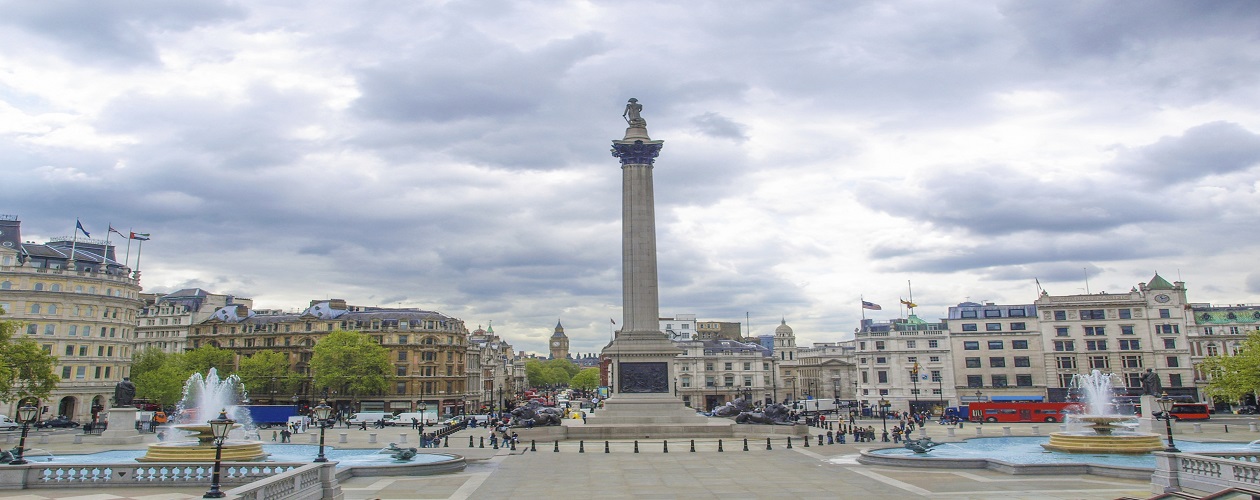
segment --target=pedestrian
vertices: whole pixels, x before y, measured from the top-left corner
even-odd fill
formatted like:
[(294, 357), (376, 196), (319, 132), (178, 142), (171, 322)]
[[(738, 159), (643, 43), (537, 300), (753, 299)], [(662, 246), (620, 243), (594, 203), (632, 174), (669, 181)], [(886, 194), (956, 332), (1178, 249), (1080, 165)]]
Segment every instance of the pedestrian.
[(412, 428), (416, 430), (419, 426), (419, 422), (417, 418), (413, 417), (412, 419), (411, 417)]
[(273, 430), (272, 441), (275, 442), (277, 441), (278, 433), (278, 431)]
[(582, 412), (581, 415), (582, 420), (585, 425), (587, 422), (587, 414), (584, 412)]

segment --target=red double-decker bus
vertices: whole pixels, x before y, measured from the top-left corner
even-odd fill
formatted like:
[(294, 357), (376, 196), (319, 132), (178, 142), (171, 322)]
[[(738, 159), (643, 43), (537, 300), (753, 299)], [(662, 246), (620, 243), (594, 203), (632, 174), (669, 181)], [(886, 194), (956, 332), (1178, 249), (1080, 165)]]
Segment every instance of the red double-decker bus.
[(1079, 404), (1064, 402), (971, 402), (969, 406), (969, 420), (973, 422), (1061, 422), (1065, 420), (1067, 413), (1078, 413)]

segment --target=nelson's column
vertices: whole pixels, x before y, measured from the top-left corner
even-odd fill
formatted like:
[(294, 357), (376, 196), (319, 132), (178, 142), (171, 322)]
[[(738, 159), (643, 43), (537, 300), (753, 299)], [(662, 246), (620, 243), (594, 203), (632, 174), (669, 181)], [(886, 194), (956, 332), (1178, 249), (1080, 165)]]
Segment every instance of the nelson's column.
[[(708, 419), (699, 417), (674, 395), (672, 384), (675, 378), (673, 359), (682, 352), (660, 331), (653, 184), (653, 164), (664, 142), (650, 140), (644, 119), (640, 115), (643, 106), (632, 98), (626, 106), (623, 116), (629, 124), (623, 139), (613, 141), (612, 155), (620, 159), (623, 181), (623, 319), (621, 328), (602, 354), (611, 360), (609, 381), (614, 393), (606, 401), (604, 409), (592, 416), (591, 432), (600, 427), (626, 427), (629, 432), (642, 432), (644, 426), (680, 427), (704, 426)], [(605, 428), (601, 434), (606, 436), (620, 434), (613, 429)], [(668, 430), (656, 427), (655, 432), (670, 434)]]

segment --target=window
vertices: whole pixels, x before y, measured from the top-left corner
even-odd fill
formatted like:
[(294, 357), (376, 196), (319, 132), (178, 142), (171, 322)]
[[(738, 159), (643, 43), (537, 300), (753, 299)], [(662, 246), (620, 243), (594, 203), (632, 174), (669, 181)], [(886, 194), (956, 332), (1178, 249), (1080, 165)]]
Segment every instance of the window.
[(1170, 386), (1175, 387), (1182, 387), (1182, 376), (1179, 374), (1169, 374), (1169, 378)]
[(940, 362), (940, 357), (938, 356), (930, 356), (929, 358), (929, 362), (935, 363)]
[(942, 382), (941, 374), (941, 370), (931, 370), (930, 375), (930, 380), (933, 382)]
[(66, 345), (65, 348), (64, 355), (67, 356), (72, 356), (74, 352), (74, 346), (72, 345)]
[(993, 387), (1008, 387), (1008, 379), (1006, 375), (1000, 375), (996, 374), (991, 376)]
[(752, 370), (751, 366), (753, 365), (749, 362), (745, 362), (744, 364), (743, 362), (743, 370), (746, 371), (750, 371)]
[(706, 371), (710, 371), (714, 370), (714, 366), (713, 362), (706, 362), (705, 365), (705, 369)]
[(928, 347), (932, 349), (940, 348), (939, 347), (939, 341), (937, 340), (928, 340)]
[(1012, 322), (1010, 325), (1010, 329), (1014, 331), (1026, 330), (1026, 322)]
[(1156, 333), (1161, 334), (1175, 334), (1179, 333), (1179, 325), (1175, 324), (1162, 324), (1158, 325), (1155, 325)]
[(973, 323), (964, 323), (966, 324), (962, 324), (962, 331), (978, 331), (978, 327), (977, 324)]
[(882, 356), (880, 356), (875, 358), (875, 363), (878, 364), (886, 364), (887, 362), (887, 358)]
[(733, 369), (733, 363), (731, 362), (725, 362), (724, 365), (724, 370), (725, 370), (729, 371)]
[(875, 344), (875, 349), (878, 350), (885, 350), (885, 342), (883, 341), (876, 341)]
[(966, 368), (981, 368), (981, 361), (979, 357), (965, 357)]
[(76, 366), (75, 369), (75, 380), (84, 380), (86, 377), (86, 366)]
[(1100, 336), (1105, 335), (1105, 326), (1087, 326), (1083, 328), (1086, 336)]
[(917, 357), (913, 356), (909, 356), (906, 360), (908, 364), (917, 364)]
[(54, 335), (55, 333), (56, 325), (54, 324), (46, 324), (44, 328), (44, 335)]
[(1006, 366), (1005, 357), (990, 357), (989, 359), (990, 367), (995, 368), (1002, 368)]
[(751, 387), (752, 385), (752, 377), (750, 376), (744, 376), (743, 379), (743, 383), (744, 387)]
[(912, 349), (916, 348), (916, 341), (912, 340), (908, 340), (907, 342), (906, 340), (906, 347), (910, 349)]
[(1163, 338), (1163, 344), (1165, 349), (1176, 349), (1176, 338)]
[(1129, 309), (1119, 309), (1118, 311), (1120, 319), (1132, 319), (1132, 311)]
[(1075, 374), (1067, 373), (1060, 373), (1057, 378), (1058, 378), (1059, 387), (1068, 388), (1072, 387), (1072, 382)]
[(1001, 323), (986, 323), (986, 331), (1000, 331), (1002, 330)]
[(979, 341), (964, 341), (964, 350), (979, 350)]
[(962, 310), (960, 313), (960, 317), (966, 319), (977, 318), (977, 311), (973, 310)]
[(994, 309), (985, 310), (984, 317), (989, 318), (1001, 317), (1001, 311)]
[(888, 383), (888, 375), (886, 371), (877, 371), (877, 382), (882, 384), (884, 383)]
[(1014, 359), (1014, 367), (1031, 367), (1030, 361), (1030, 357), (1026, 356), (1015, 356)]
[(1054, 319), (1058, 321), (1062, 321), (1066, 320), (1066, 311), (1058, 310), (1060, 311), (1054, 311), (1053, 314)]
[(1022, 308), (1012, 308), (1007, 311), (1009, 317), (1026, 317), (1026, 311)]
[(979, 388), (983, 386), (983, 379), (981, 375), (967, 375), (967, 386), (970, 388)]
[[(1109, 358), (1106, 356), (1088, 356), (1089, 368), (1094, 369), (1102, 369), (1109, 368)], [(1140, 386), (1140, 382), (1138, 385)]]
[(1069, 336), (1069, 327), (1055, 327), (1056, 336), (1064, 337)]
[(1133, 355), (1122, 355), (1121, 358), (1121, 364), (1123, 368), (1127, 368), (1131, 369), (1136, 368), (1142, 368), (1141, 356)]
[(1062, 352), (1071, 351), (1075, 351), (1074, 341), (1068, 340), (1066, 341), (1054, 341), (1054, 350)]
[(1105, 319), (1105, 314), (1104, 310), (1100, 309), (1095, 309), (1091, 310), (1079, 310), (1080, 319), (1084, 320)]
[(1023, 375), (1016, 375), (1016, 386), (1021, 387), (1029, 387), (1033, 386), (1033, 380), (1032, 375), (1025, 374)]
[(1086, 351), (1107, 351), (1107, 340), (1086, 340)]
[(691, 378), (685, 376), (680, 378), (681, 385), (682, 387), (687, 388), (691, 387)]
[(1140, 340), (1136, 339), (1123, 339), (1119, 341), (1119, 350), (1140, 350)]
[(1121, 335), (1134, 335), (1134, 325), (1121, 325), (1120, 327), (1121, 331)]
[(987, 342), (987, 346), (989, 350), (1000, 350), (1004, 349), (1004, 341), (998, 340), (991, 340)]
[(62, 369), (61, 378), (64, 379), (69, 379), (71, 375), (71, 367), (69, 366), (64, 366)]
[(1171, 317), (1170, 313), (1170, 309), (1160, 309), (1158, 310), (1159, 318), (1162, 318), (1167, 319)]
[(706, 376), (706, 387), (715, 387), (715, 377), (710, 376)]
[(40, 314), (41, 312), (41, 305), (36, 303), (37, 304), (32, 304), (30, 307), (30, 313), (33, 314)]
[(1179, 358), (1176, 356), (1167, 356), (1166, 359), (1166, 366), (1170, 368), (1174, 368), (1179, 367)]
[(1016, 349), (1025, 350), (1029, 348), (1028, 340), (1011, 340), (1012, 349)]
[(732, 375), (726, 375), (724, 378), (724, 386), (727, 387), (734, 387), (734, 376)]
[(1128, 373), (1124, 374), (1125, 384), (1130, 387), (1140, 387), (1141, 383), (1142, 373)]

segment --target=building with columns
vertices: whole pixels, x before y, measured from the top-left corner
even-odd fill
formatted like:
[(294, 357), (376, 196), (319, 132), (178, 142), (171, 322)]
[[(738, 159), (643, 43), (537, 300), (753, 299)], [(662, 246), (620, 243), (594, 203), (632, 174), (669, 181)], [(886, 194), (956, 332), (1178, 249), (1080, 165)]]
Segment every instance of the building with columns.
[[(1205, 359), (1212, 356), (1237, 356), (1243, 342), (1250, 335), (1256, 334), (1260, 328), (1260, 305), (1250, 304), (1216, 305), (1195, 303), (1190, 305), (1191, 324), (1187, 333), (1189, 345), (1190, 366), (1195, 367), (1194, 374), (1195, 387), (1202, 393), (1210, 381), (1209, 375), (1196, 367)], [(1256, 397), (1254, 393), (1239, 401), (1220, 401), (1215, 404), (1217, 411), (1231, 411), (1233, 407), (1242, 405), (1251, 406), (1257, 405)], [(1182, 362), (1170, 357), (1165, 362)]]
[[(80, 422), (90, 422), (96, 411), (112, 405), (114, 386), (130, 373), (131, 358), (134, 353), (136, 321), (141, 303), (139, 274), (116, 260), (115, 247), (106, 240), (71, 237), (54, 238), (44, 244), (26, 243), (22, 241), (20, 221), (15, 215), (0, 215), (0, 308), (6, 312), (0, 319), (20, 321), (19, 335), (37, 342), (44, 350), (59, 358), (54, 369), (61, 379), (49, 398), (38, 403), (47, 410), (40, 419), (63, 415)], [(6, 415), (16, 415), (17, 400), (0, 408)]]
[(155, 348), (168, 353), (177, 353), (186, 351), (188, 334), (194, 325), (208, 319), (216, 310), (231, 304), (241, 304), (248, 308), (253, 307), (251, 299), (211, 293), (199, 288), (179, 290), (168, 294), (139, 294), (145, 305), (139, 311), (136, 340), (136, 350)]

